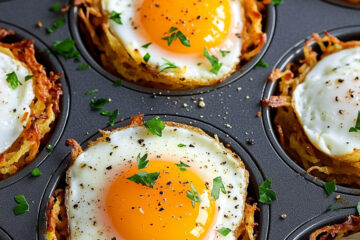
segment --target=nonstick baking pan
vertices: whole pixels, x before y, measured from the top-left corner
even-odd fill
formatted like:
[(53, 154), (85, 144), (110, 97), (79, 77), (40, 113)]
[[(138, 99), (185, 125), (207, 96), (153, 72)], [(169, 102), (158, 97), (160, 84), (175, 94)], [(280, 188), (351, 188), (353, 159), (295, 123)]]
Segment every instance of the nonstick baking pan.
[[(93, 96), (86, 96), (85, 91), (99, 89), (97, 97), (111, 98), (111, 102), (105, 106), (107, 110), (119, 109), (120, 115), (114, 127), (119, 127), (128, 124), (130, 116), (145, 114), (145, 120), (158, 115), (161, 119), (185, 123), (202, 128), (211, 135), (217, 134), (222, 142), (230, 144), (232, 150), (241, 157), (250, 173), (249, 195), (257, 199), (259, 184), (267, 178), (272, 178), (272, 188), (279, 198), (270, 205), (260, 204), (260, 211), (256, 218), (260, 225), (258, 240), (303, 240), (308, 238), (311, 232), (325, 225), (344, 221), (347, 215), (356, 213), (355, 207), (360, 199), (360, 189), (338, 186), (335, 194), (328, 196), (323, 187), (324, 182), (305, 174), (305, 170), (292, 161), (279, 144), (271, 122), (273, 114), (271, 110), (260, 105), (260, 100), (264, 97), (269, 97), (276, 89), (276, 83), (268, 83), (267, 79), (273, 68), (283, 69), (287, 63), (301, 58), (304, 41), (314, 33), (321, 33), (326, 30), (343, 40), (360, 40), (360, 7), (334, 0), (284, 0), (283, 4), (276, 6), (268, 5), (265, 14), (264, 30), (267, 34), (268, 41), (260, 53), (225, 82), (215, 86), (178, 92), (145, 88), (123, 81), (122, 87), (114, 87), (113, 83), (117, 78), (102, 68), (89, 53), (79, 31), (77, 23), (77, 7), (72, 7), (65, 13), (55, 13), (48, 10), (57, 1), (31, 0), (0, 0), (0, 28), (11, 29), (16, 32), (16, 36), (5, 40), (34, 39), (36, 48), (37, 58), (48, 70), (63, 73), (61, 80), (63, 93), (61, 100), (61, 111), (48, 143), (55, 147), (52, 153), (42, 148), (35, 160), (16, 174), (0, 182), (0, 239), (44, 239), (45, 224), (45, 208), (50, 195), (54, 189), (64, 185), (64, 175), (70, 160), (69, 148), (64, 145), (67, 138), (74, 138), (85, 147), (88, 141), (99, 136), (97, 129), (108, 129), (108, 119), (91, 110), (89, 103)], [(51, 47), (56, 40), (63, 40), (68, 37), (74, 38), (81, 57), (80, 62), (74, 62), (71, 58), (67, 60), (51, 52)], [(15, 205), (14, 196), (22, 193), (29, 202), (30, 211), (24, 214), (15, 216), (12, 209)], [(66, 25), (50, 34), (46, 33), (46, 28), (62, 15), (66, 16)], [(342, 209), (337, 211), (327, 211), (328, 206), (334, 203), (334, 195), (341, 195), (340, 205)], [(31, 177), (31, 170), (37, 167), (43, 174), (38, 178)], [(270, 65), (266, 68), (255, 68), (256, 63), (262, 59)], [(81, 72), (75, 69), (82, 64), (89, 64), (90, 68)], [(200, 98), (205, 102), (205, 107), (199, 107)], [(42, 29), (37, 26), (38, 20), (43, 23)]]

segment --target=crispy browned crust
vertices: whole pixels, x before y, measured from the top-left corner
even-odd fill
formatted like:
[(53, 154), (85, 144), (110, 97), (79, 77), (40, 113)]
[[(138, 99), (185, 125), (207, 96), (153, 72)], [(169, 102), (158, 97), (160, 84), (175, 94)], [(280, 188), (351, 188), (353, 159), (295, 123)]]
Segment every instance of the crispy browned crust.
[[(224, 81), (232, 74), (219, 79), (207, 79), (202, 81), (182, 78), (181, 74), (185, 69), (175, 69), (176, 76), (172, 76), (161, 74), (157, 68), (153, 68), (143, 60), (141, 54), (136, 50), (129, 54), (119, 39), (109, 30), (107, 14), (102, 12), (100, 0), (84, 0), (82, 1), (75, 1), (74, 5), (81, 6), (78, 11), (78, 15), (80, 19), (80, 28), (82, 32), (86, 33), (87, 37), (86, 41), (91, 46), (89, 48), (93, 56), (98, 56), (98, 61), (102, 62), (103, 67), (113, 74), (121, 76), (128, 80), (144, 86), (162, 89), (170, 89), (174, 90), (187, 89), (191, 89), (203, 86), (213, 85)], [(263, 31), (262, 20), (263, 22), (263, 13), (265, 8), (264, 1), (248, 0), (240, 0), (243, 7), (243, 19), (244, 25), (241, 33), (242, 43), (242, 54), (240, 58), (240, 65), (243, 65), (259, 53), (266, 41), (266, 35)], [(232, 71), (236, 71), (235, 67)]]
[[(357, 158), (347, 155), (339, 157), (335, 159), (323, 153), (311, 144), (304, 131), (290, 103), (293, 92), (298, 84), (302, 83), (310, 70), (317, 64), (319, 60), (333, 53), (346, 49), (360, 46), (360, 41), (353, 41), (343, 42), (328, 33), (324, 31), (324, 37), (321, 37), (317, 34), (313, 34), (312, 38), (308, 39), (305, 43), (304, 50), (304, 58), (298, 63), (289, 63), (283, 72), (275, 68), (269, 78), (270, 82), (278, 81), (278, 92), (276, 96), (272, 96), (268, 99), (262, 99), (262, 105), (277, 108), (274, 123), (278, 131), (278, 135), (281, 145), (290, 156), (295, 161), (306, 169), (308, 173), (312, 173), (313, 175), (326, 181), (335, 180), (337, 184), (343, 184), (356, 187), (360, 187), (360, 165)], [(314, 42), (319, 46), (321, 51), (320, 55), (309, 45)]]
[[(103, 135), (94, 141), (89, 141), (87, 148), (83, 150), (76, 140), (70, 139), (66, 140), (66, 145), (72, 147), (71, 154), (71, 161), (69, 166), (71, 166), (80, 154), (87, 149), (92, 146), (100, 142), (106, 142), (108, 138), (112, 133), (116, 131), (120, 131), (132, 127), (143, 126), (143, 114), (131, 117), (129, 125), (116, 129), (112, 131), (105, 131), (99, 130), (101, 133)], [(258, 225), (255, 221), (255, 212), (260, 210), (257, 207), (257, 203), (250, 203), (250, 198), (245, 205), (243, 222), (239, 225), (236, 234), (239, 240), (256, 240), (257, 232), (257, 227)], [(47, 238), (47, 240), (59, 240), (64, 238), (54, 238), (54, 236), (63, 236), (56, 231), (60, 231), (65, 232), (63, 225), (64, 221), (60, 222), (55, 218), (54, 221), (54, 213), (60, 212), (54, 208), (54, 202), (53, 198), (50, 198), (47, 208), (47, 236), (51, 236), (53, 238)], [(184, 128), (189, 130), (203, 135), (207, 135), (204, 131), (196, 127), (184, 124), (166, 121), (164, 125), (175, 127)], [(228, 153), (238, 160), (241, 168), (245, 169), (245, 165), (237, 155), (229, 149), (224, 147)], [(60, 210), (66, 212), (66, 208), (63, 202), (58, 204), (64, 209)], [(223, 145), (215, 134), (214, 140)], [(245, 171), (245, 176), (248, 180), (248, 173), (249, 172)], [(61, 190), (56, 190), (53, 195), (54, 196), (56, 192)], [(69, 233), (66, 227), (66, 233), (69, 234)], [(244, 183), (248, 186), (248, 181)], [(243, 200), (244, 202), (246, 197), (245, 195)], [(63, 197), (61, 201), (64, 201)], [(70, 235), (66, 235), (67, 237)]]
[[(12, 44), (0, 42), (0, 50), (11, 57), (20, 61), (33, 75), (33, 85), (35, 97), (30, 106), (31, 112), (29, 119), (23, 131), (15, 142), (4, 152), (0, 154), (0, 179), (6, 178), (15, 173), (35, 158), (41, 145), (46, 139), (53, 126), (55, 120), (59, 112), (59, 101), (62, 94), (61, 85), (58, 81), (62, 73), (55, 74), (51, 71), (49, 76), (47, 76), (45, 69), (42, 65), (38, 63), (35, 57), (35, 52), (33, 40), (23, 40)], [(15, 33), (10, 30), (0, 29), (0, 39)]]
[(68, 220), (66, 212), (65, 201), (65, 194), (63, 189), (56, 189), (53, 193), (49, 199), (48, 204), (46, 209), (47, 225), (47, 229), (46, 240), (65, 240), (69, 239)]
[(336, 224), (328, 226), (326, 226), (322, 228), (317, 230), (310, 235), (310, 240), (335, 240), (340, 239), (349, 235), (360, 231), (360, 217), (358, 216), (351, 215), (349, 216), (348, 216), (345, 222), (340, 224)]

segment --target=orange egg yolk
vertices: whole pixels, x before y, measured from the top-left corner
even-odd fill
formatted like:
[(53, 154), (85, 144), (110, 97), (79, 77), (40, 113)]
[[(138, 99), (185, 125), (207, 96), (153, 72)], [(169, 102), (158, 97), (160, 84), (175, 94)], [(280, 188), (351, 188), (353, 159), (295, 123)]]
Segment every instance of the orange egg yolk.
[[(172, 52), (181, 53), (203, 53), (204, 47), (211, 48), (220, 45), (226, 38), (228, 34), (231, 22), (231, 10), (228, 0), (144, 0), (138, 9), (136, 17), (140, 22), (141, 28), (145, 30), (149, 42), (155, 43), (163, 48)], [(190, 47), (184, 46), (179, 39), (173, 40), (169, 47), (167, 41), (162, 39), (171, 35), (168, 30), (173, 27), (179, 29), (173, 32), (181, 31), (190, 42)]]
[[(172, 162), (167, 162), (159, 160), (150, 160), (148, 167), (140, 170), (135, 165), (126, 169), (112, 182), (106, 195), (106, 211), (112, 223), (113, 227), (122, 239), (131, 240), (138, 240), (149, 239), (166, 240), (203, 239), (211, 227), (215, 218), (216, 208), (214, 199), (210, 195), (210, 191), (206, 189), (205, 182), (194, 172), (188, 167), (184, 172)], [(148, 173), (159, 172), (160, 174), (153, 188), (141, 185), (127, 179), (129, 177), (142, 171), (146, 171)], [(191, 183), (202, 199), (201, 202), (195, 202), (194, 208), (191, 199), (187, 197), (187, 191), (191, 191)]]

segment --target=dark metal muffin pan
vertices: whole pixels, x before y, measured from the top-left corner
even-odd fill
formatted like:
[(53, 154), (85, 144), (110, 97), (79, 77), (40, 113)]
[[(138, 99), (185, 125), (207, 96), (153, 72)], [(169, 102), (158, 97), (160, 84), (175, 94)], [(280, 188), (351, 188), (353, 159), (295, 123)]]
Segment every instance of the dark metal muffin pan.
[[(272, 180), (272, 188), (277, 192), (278, 200), (269, 205), (259, 205), (261, 210), (257, 217), (260, 222), (259, 240), (278, 240), (307, 239), (310, 232), (326, 224), (344, 221), (347, 215), (355, 213), (355, 206), (359, 200), (360, 190), (338, 186), (338, 191), (331, 196), (327, 196), (321, 180), (313, 182), (311, 176), (303, 176), (304, 170), (289, 159), (277, 142), (270, 120), (271, 112), (266, 108), (262, 108), (259, 102), (262, 98), (270, 95), (276, 86), (267, 83), (267, 78), (273, 67), (283, 67), (288, 61), (301, 57), (303, 41), (313, 33), (327, 30), (343, 39), (360, 39), (360, 10), (353, 8), (345, 7), (321, 0), (286, 0), (282, 6), (267, 6), (265, 30), (268, 34), (268, 42), (260, 54), (224, 83), (216, 86), (195, 90), (177, 92), (143, 88), (124, 81), (122, 87), (115, 87), (111, 84), (117, 78), (108, 73), (89, 55), (77, 29), (76, 16), (76, 8), (72, 8), (66, 13), (54, 13), (47, 10), (57, 1), (25, 0), (0, 1), (0, 27), (16, 30), (18, 38), (34, 38), (40, 62), (50, 70), (63, 72), (64, 76), (61, 80), (63, 86), (62, 109), (49, 143), (54, 146), (54, 150), (50, 155), (45, 149), (41, 151), (35, 161), (13, 176), (0, 182), (0, 239), (44, 239), (46, 201), (53, 190), (64, 183), (64, 175), (69, 159), (69, 148), (65, 146), (66, 139), (71, 137), (86, 146), (87, 140), (98, 137), (97, 129), (107, 129), (108, 118), (101, 116), (99, 112), (91, 110), (89, 103), (92, 97), (108, 97), (113, 100), (103, 108), (112, 111), (119, 107), (120, 117), (126, 120), (116, 122), (115, 127), (126, 125), (130, 117), (144, 112), (147, 119), (153, 116), (159, 116), (163, 119), (192, 124), (203, 129), (212, 135), (217, 133), (224, 143), (230, 143), (232, 148), (244, 161), (250, 173), (251, 182), (248, 193), (256, 198), (258, 184), (270, 176)], [(74, 38), (83, 59), (78, 63), (53, 54), (47, 56), (43, 54), (43, 49), (50, 49), (55, 40), (63, 40), (68, 37)], [(13, 215), (14, 195), (24, 194), (31, 208), (29, 212), (18, 216)], [(66, 25), (51, 34), (47, 34), (45, 28), (49, 26), (62, 15), (66, 16)], [(337, 194), (341, 195), (342, 202), (338, 207), (347, 207), (347, 210), (326, 212), (327, 207), (334, 202)], [(269, 67), (255, 69), (254, 66), (261, 58), (269, 63)], [(39, 178), (31, 177), (30, 172), (37, 166), (43, 173)], [(90, 64), (90, 69), (77, 72), (76, 67), (85, 63)], [(84, 92), (97, 88), (99, 92), (91, 96), (86, 96)], [(203, 108), (197, 107), (201, 97), (207, 105)], [(39, 28), (35, 25), (40, 20), (45, 27)], [(281, 218), (281, 214), (287, 214), (286, 220)], [(262, 112), (262, 117), (257, 117), (258, 112)]]

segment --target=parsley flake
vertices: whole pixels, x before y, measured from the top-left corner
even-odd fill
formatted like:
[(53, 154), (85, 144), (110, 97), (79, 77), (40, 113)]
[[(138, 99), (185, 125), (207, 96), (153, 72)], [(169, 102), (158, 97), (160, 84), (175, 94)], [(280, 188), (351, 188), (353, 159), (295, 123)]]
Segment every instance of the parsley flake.
[(53, 24), (51, 27), (47, 27), (46, 30), (48, 34), (49, 32), (49, 34), (54, 32), (57, 29), (61, 28), (66, 21), (66, 18), (64, 17), (60, 17), (62, 18), (57, 19)]
[(104, 116), (108, 116), (109, 118), (109, 124), (110, 126), (114, 126), (115, 121), (119, 114), (119, 110), (117, 108), (115, 111), (111, 113), (111, 112), (105, 110), (101, 112), (101, 115)]
[(336, 185), (334, 181), (335, 180), (331, 180), (331, 181), (324, 184), (324, 187), (328, 195), (330, 195), (334, 192), (336, 191)]
[(13, 211), (15, 215), (19, 215), (29, 211), (29, 205), (24, 195), (16, 195), (14, 198), (17, 203), (17, 204), (13, 209)]
[(144, 186), (151, 188), (153, 188), (160, 174), (160, 172), (147, 173), (146, 171), (143, 171), (128, 178), (127, 179), (134, 182), (138, 184), (142, 184)]
[(48, 144), (46, 147), (46, 148), (49, 153), (53, 152), (54, 148), (51, 144)]
[(349, 130), (349, 132), (358, 132), (356, 131), (360, 130), (360, 111), (358, 111), (357, 119), (356, 122), (355, 127), (351, 127)]
[(147, 62), (149, 61), (150, 57), (151, 57), (149, 53), (146, 53), (143, 58), (144, 61)]
[(228, 53), (229, 55), (230, 51), (222, 50), (220, 50), (220, 52), (222, 56), (223, 57), (225, 57)]
[[(169, 31), (170, 34), (171, 32), (171, 35), (163, 38), (162, 39), (167, 41), (168, 46), (170, 46), (172, 42), (176, 40), (177, 39), (179, 39), (182, 45), (187, 46), (185, 47), (190, 47), (190, 42), (186, 36), (176, 27), (171, 27)], [(179, 31), (176, 31), (177, 30)]]
[(142, 169), (148, 167), (149, 161), (147, 160), (147, 156), (149, 155), (145, 154), (141, 157), (140, 156), (140, 152), (137, 157), (137, 165), (138, 169)]
[(192, 205), (194, 209), (195, 207), (195, 202), (201, 202), (201, 199), (198, 192), (197, 192), (195, 188), (191, 183), (190, 188), (191, 186), (191, 190), (192, 191), (188, 190), (186, 196), (190, 199), (192, 200)]
[(360, 215), (360, 200), (357, 204), (357, 208), (356, 206), (358, 214)]
[(61, 41), (55, 41), (52, 47), (52, 49), (55, 53), (68, 59), (74, 58), (77, 61), (81, 60), (80, 59), (80, 53), (74, 48), (75, 44), (75, 42), (74, 40), (70, 38), (66, 38), (65, 40)]
[(141, 47), (146, 49), (153, 43), (151, 42), (148, 43), (141, 46)]
[(145, 122), (144, 121), (144, 126), (146, 127), (148, 131), (154, 135), (160, 136), (160, 137), (162, 136), (162, 132), (165, 127), (165, 123), (161, 120), (159, 120), (159, 117), (154, 117), (154, 118)]
[(109, 18), (110, 19), (119, 24), (122, 25), (121, 14), (123, 13), (114, 12), (116, 11), (111, 11)]
[(219, 176), (213, 179), (213, 187), (211, 193), (211, 195), (216, 201), (219, 197), (220, 191), (220, 189), (222, 193), (226, 194), (226, 191), (224, 185), (223, 185), (221, 176)]
[(209, 71), (215, 74), (217, 74), (222, 66), (223, 64), (219, 62), (218, 58), (212, 55), (210, 55), (210, 54), (206, 48), (204, 48), (204, 55), (208, 60), (210, 63), (212, 67), (213, 68)]
[(160, 66), (160, 71), (158, 72), (162, 72), (166, 70), (171, 69), (179, 68), (180, 67), (176, 65), (168, 60), (164, 58), (162, 58), (165, 62), (164, 64)]
[(103, 108), (105, 104), (109, 102), (109, 99), (107, 98), (98, 98), (100, 99), (92, 98), (90, 104), (92, 109), (95, 110), (99, 110)]
[(221, 235), (226, 236), (231, 232), (231, 229), (223, 227), (219, 229), (217, 229), (217, 233), (218, 231)]
[(255, 69), (262, 68), (260, 67), (266, 68), (270, 65), (263, 60), (261, 60), (256, 64)]
[(270, 204), (277, 199), (276, 193), (270, 188), (272, 183), (271, 178), (267, 178), (265, 181), (260, 184), (259, 189), (259, 196), (260, 196), (259, 200), (261, 203)]
[(79, 66), (75, 69), (78, 70), (85, 70), (89, 68), (89, 65), (88, 64), (84, 64)]
[(178, 168), (179, 166), (180, 171), (186, 171), (186, 167), (190, 167), (190, 166), (186, 164), (181, 161), (179, 162), (181, 163), (177, 163), (175, 164)]
[(33, 75), (28, 75), (25, 77), (25, 81), (28, 81), (34, 77)]
[(61, 8), (61, 3), (60, 2), (56, 2), (53, 6), (48, 9), (53, 12), (58, 12)]
[(113, 86), (117, 87), (122, 86), (122, 80), (121, 79), (117, 79), (113, 84)]
[(21, 85), (23, 84), (19, 81), (17, 76), (15, 72), (10, 72), (12, 73), (6, 74), (6, 80), (10, 85), (12, 89), (16, 89), (19, 85)]
[(99, 89), (92, 89), (94, 90), (90, 90), (85, 93), (85, 95), (89, 96), (98, 92), (99, 92)]
[(187, 145), (183, 144), (179, 144), (176, 146), (181, 147), (185, 147)]
[(42, 175), (42, 172), (37, 168), (36, 168), (32, 170), (31, 174), (33, 177), (37, 177)]
[(272, 4), (276, 6), (277, 5), (279, 5), (283, 4), (283, 0), (273, 0), (272, 3)]

